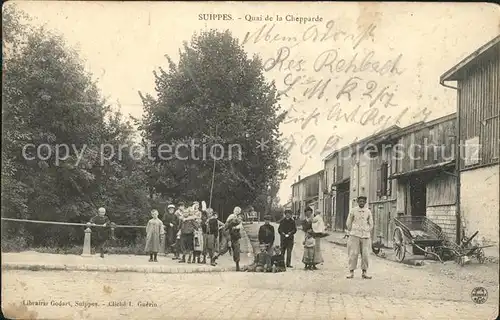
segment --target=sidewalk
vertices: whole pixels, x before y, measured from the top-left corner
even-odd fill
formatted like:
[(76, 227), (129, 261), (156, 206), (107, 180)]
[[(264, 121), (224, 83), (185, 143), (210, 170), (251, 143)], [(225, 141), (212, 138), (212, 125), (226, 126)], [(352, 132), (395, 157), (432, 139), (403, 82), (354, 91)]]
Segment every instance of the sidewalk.
[[(70, 255), (39, 253), (32, 251), (27, 251), (16, 253), (2, 253), (2, 269), (7, 270), (30, 270), (34, 271), (47, 270), (86, 271), (121, 272), (164, 273), (191, 273), (235, 271), (235, 264), (228, 252), (217, 260), (217, 266), (212, 266), (208, 264), (198, 264), (178, 263), (178, 260), (172, 260), (172, 255), (162, 256), (158, 255), (158, 262), (148, 262), (150, 256), (142, 255), (107, 255), (102, 259), (98, 254), (90, 257), (83, 257), (79, 255)], [(241, 241), (241, 260), (240, 264), (243, 268), (253, 261), (253, 254), (250, 242), (244, 230), (243, 229)]]

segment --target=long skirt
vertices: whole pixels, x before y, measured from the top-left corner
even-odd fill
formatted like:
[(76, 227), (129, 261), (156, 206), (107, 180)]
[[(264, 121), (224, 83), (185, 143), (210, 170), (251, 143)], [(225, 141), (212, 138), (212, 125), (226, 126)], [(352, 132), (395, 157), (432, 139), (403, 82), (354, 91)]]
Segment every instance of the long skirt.
[(204, 236), (202, 232), (200, 231), (195, 231), (194, 236), (193, 243), (193, 247), (194, 251), (201, 252), (205, 251), (204, 250)]
[(169, 251), (176, 241), (177, 230), (175, 228), (171, 227), (167, 227), (166, 230), (165, 239), (165, 243), (167, 250), (168, 251)]
[(159, 230), (153, 230), (148, 233), (146, 237), (145, 252), (150, 253), (150, 252), (154, 252), (156, 253), (160, 251), (160, 237)]
[(324, 262), (322, 255), (321, 248), (321, 239), (319, 238), (315, 238), (314, 256), (313, 263), (315, 264), (319, 264)]
[(314, 263), (314, 247), (305, 247), (304, 250), (302, 262), (305, 264), (309, 265)]
[(193, 233), (188, 233), (190, 234), (181, 234), (181, 250), (183, 254), (190, 254), (193, 250), (194, 249), (193, 242), (194, 238)]
[(207, 251), (218, 252), (219, 242), (219, 238), (212, 234), (206, 234), (206, 240), (205, 247)]

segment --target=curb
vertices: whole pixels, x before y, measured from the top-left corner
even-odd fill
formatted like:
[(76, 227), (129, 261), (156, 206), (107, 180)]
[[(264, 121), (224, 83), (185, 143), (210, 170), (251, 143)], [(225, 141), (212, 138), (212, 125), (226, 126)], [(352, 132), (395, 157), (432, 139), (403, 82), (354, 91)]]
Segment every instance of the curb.
[[(158, 266), (147, 267), (126, 265), (128, 266), (86, 265), (46, 265), (27, 263), (4, 263), (2, 263), (2, 270), (18, 270), (41, 271), (86, 271), (93, 272), (97, 271), (104, 272), (124, 272), (147, 273), (161, 273), (168, 274), (191, 273), (203, 273), (226, 272), (236, 272), (236, 267), (220, 267), (214, 266), (189, 269), (169, 266), (168, 267)], [(240, 230), (241, 234), (241, 248), (245, 255), (248, 251), (248, 264), (242, 265), (241, 268), (245, 268), (253, 262), (254, 258), (253, 250), (249, 239), (245, 229), (243, 228)]]
[(190, 269), (170, 267), (145, 267), (123, 266), (113, 266), (91, 265), (39, 265), (29, 264), (5, 263), (2, 266), (2, 270), (18, 270), (41, 271), (87, 271), (92, 272), (96, 271), (107, 272), (124, 272), (147, 273), (163, 273), (167, 274), (190, 273), (201, 273), (222, 272), (235, 271), (235, 267), (224, 268), (218, 267)]

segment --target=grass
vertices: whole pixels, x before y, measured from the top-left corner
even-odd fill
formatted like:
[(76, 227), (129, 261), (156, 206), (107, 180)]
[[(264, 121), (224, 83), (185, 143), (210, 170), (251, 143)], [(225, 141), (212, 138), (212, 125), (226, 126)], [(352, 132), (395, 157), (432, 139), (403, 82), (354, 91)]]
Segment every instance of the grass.
[[(41, 253), (58, 254), (81, 255), (83, 250), (83, 245), (51, 246), (30, 246), (22, 237), (8, 238), (3, 237), (1, 245), (2, 245), (2, 252), (14, 252), (33, 251)], [(114, 243), (106, 247), (106, 251), (110, 254), (139, 255), (147, 255), (144, 251), (144, 241), (140, 241), (135, 244), (124, 244)], [(92, 253), (94, 253), (94, 249), (92, 249)]]

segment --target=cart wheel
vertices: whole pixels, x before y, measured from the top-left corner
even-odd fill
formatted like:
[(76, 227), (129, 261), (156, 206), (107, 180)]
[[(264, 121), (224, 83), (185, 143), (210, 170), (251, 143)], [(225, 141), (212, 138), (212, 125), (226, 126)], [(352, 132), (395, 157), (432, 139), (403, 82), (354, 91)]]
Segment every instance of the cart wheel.
[(484, 250), (483, 249), (479, 249), (476, 255), (476, 257), (479, 263), (483, 264), (484, 263), (485, 263), (486, 258), (484, 252)]
[(394, 231), (393, 236), (393, 245), (394, 251), (397, 261), (401, 262), (404, 260), (406, 251), (406, 247), (404, 241), (404, 237), (401, 228), (397, 227)]

